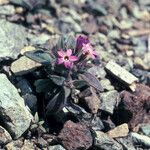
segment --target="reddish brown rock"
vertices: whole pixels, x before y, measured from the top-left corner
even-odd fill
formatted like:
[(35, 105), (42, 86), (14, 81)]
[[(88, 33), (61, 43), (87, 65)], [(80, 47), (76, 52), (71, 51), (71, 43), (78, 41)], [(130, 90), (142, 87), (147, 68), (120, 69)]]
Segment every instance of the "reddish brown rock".
[(129, 93), (131, 92), (123, 91), (120, 96), (121, 98), (121, 99), (120, 103), (116, 112), (114, 115), (114, 116), (116, 115), (117, 122), (120, 124), (121, 123), (128, 123), (128, 124), (131, 129), (135, 128), (138, 124), (147, 122), (146, 118), (148, 117), (148, 112), (150, 109), (150, 88), (147, 86), (141, 84), (137, 84), (135, 92)]
[(75, 123), (71, 121), (67, 121), (65, 124), (58, 137), (59, 137), (59, 138), (62, 142), (64, 147), (68, 150), (72, 150), (83, 149), (81, 148), (87, 149), (91, 146), (93, 141), (92, 136), (90, 131), (86, 126), (82, 125), (79, 123)]

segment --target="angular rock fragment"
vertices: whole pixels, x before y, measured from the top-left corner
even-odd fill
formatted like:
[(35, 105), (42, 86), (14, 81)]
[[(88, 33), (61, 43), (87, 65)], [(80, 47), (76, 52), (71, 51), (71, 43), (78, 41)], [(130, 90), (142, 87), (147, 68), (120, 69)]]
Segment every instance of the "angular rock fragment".
[[(109, 61), (106, 66), (107, 67), (105, 67), (107, 71), (115, 77), (117, 78), (122, 82), (128, 85), (129, 86), (133, 85), (134, 83), (138, 81), (138, 78), (137, 78), (126, 70), (119, 65), (112, 61)], [(132, 87), (130, 87), (131, 89), (132, 91)], [(133, 90), (134, 92), (134, 87)]]
[(112, 138), (122, 137), (126, 137), (127, 136), (129, 132), (128, 126), (125, 122), (124, 124), (120, 125), (113, 129), (107, 132), (108, 136)]
[(22, 56), (22, 57), (15, 61), (11, 64), (11, 71), (16, 75), (23, 75), (28, 73), (36, 69), (42, 65), (30, 59), (25, 56)]
[(96, 114), (100, 106), (100, 100), (95, 91), (94, 88), (88, 88), (81, 93), (80, 94), (81, 99), (82, 97), (82, 101), (87, 107), (91, 113)]
[(10, 135), (4, 128), (0, 126), (0, 145), (4, 145), (11, 141), (12, 139)]
[(143, 135), (141, 135), (137, 133), (132, 132), (131, 135), (132, 138), (135, 143), (139, 145), (143, 145), (145, 147), (150, 148), (150, 137)]
[(150, 137), (150, 124), (144, 124), (146, 125), (143, 125), (140, 127), (140, 131), (145, 135)]
[(67, 150), (86, 149), (87, 149), (91, 146), (93, 141), (91, 133), (89, 129), (85, 126), (78, 123), (75, 123), (71, 121), (67, 121), (65, 124), (58, 137), (59, 137), (59, 138), (62, 142), (64, 146)]
[(125, 150), (136, 150), (134, 143), (130, 135), (129, 136), (121, 138), (116, 138), (116, 141), (122, 145)]
[(4, 59), (9, 58), (16, 59), (19, 54), (20, 54), (20, 50), (27, 44), (27, 32), (26, 32), (24, 27), (20, 25), (17, 25), (13, 23), (11, 23), (5, 20), (1, 19), (0, 22), (0, 36), (1, 34), (0, 39), (0, 59)]
[(150, 88), (147, 86), (141, 84), (137, 84), (137, 86), (135, 92), (131, 92), (123, 91), (120, 96), (121, 100), (119, 104), (117, 109), (114, 114), (114, 118), (119, 124), (124, 123), (128, 123), (129, 127), (132, 129), (138, 125), (138, 124), (143, 123), (149, 123), (149, 121), (145, 119), (145, 118), (149, 116), (148, 111), (150, 107)]
[(54, 146), (50, 146), (49, 145), (48, 150), (66, 150), (60, 145), (56, 145)]
[(17, 89), (14, 87), (4, 74), (0, 74), (0, 111), (0, 116), (7, 130), (11, 135), (15, 139), (19, 137), (27, 130), (30, 125), (31, 119), (32, 121), (32, 116), (26, 107), (23, 100), (18, 93)]
[(115, 90), (111, 91), (105, 92), (101, 94), (101, 99), (100, 110), (102, 110), (110, 114), (113, 114), (114, 110), (118, 100), (119, 100), (119, 93)]
[(15, 10), (14, 6), (10, 5), (3, 5), (5, 6), (0, 6), (0, 15), (11, 15), (15, 14)]
[(100, 131), (97, 131), (96, 134), (96, 136), (94, 140), (94, 146), (100, 149), (107, 150), (123, 150), (123, 147), (117, 142), (111, 138), (106, 134)]

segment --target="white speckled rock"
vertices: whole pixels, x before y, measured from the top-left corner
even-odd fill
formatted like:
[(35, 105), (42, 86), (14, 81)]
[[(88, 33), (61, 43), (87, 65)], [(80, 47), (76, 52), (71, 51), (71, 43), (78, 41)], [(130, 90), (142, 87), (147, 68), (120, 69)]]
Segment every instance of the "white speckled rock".
[(23, 98), (19, 95), (17, 90), (13, 85), (7, 78), (5, 74), (0, 74), (0, 111), (0, 117), (5, 125), (5, 127), (14, 139), (20, 138), (19, 137), (29, 128), (31, 120), (32, 120), (32, 116), (26, 106), (25, 106)]

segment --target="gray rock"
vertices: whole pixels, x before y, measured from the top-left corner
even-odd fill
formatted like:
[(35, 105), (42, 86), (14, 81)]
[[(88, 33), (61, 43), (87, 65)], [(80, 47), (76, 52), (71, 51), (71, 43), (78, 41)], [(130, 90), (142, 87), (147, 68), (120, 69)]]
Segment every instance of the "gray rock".
[(146, 124), (141, 127), (140, 128), (141, 132), (145, 135), (150, 136), (150, 124)]
[(17, 60), (12, 63), (11, 66), (11, 71), (16, 75), (23, 75), (29, 73), (33, 71), (42, 65), (30, 59), (25, 56), (23, 56), (21, 57)]
[(11, 15), (15, 14), (15, 9), (13, 5), (3, 5), (5, 6), (0, 6), (0, 14), (3, 15)]
[(11, 23), (5, 20), (0, 20), (0, 36), (1, 34), (0, 39), (0, 59), (5, 58), (5, 59), (8, 58), (16, 59), (19, 54), (20, 54), (20, 50), (27, 44), (27, 38), (26, 40), (27, 35), (27, 31), (26, 33), (25, 28), (20, 25), (17, 25), (13, 23)]
[(146, 147), (150, 148), (150, 137), (143, 135), (141, 135), (137, 133), (132, 132), (131, 134), (132, 140), (133, 138), (134, 143), (141, 145), (144, 145), (142, 146)]
[(11, 136), (10, 135), (4, 128), (0, 126), (0, 145), (2, 145), (6, 144), (12, 140)]
[(19, 95), (17, 90), (11, 83), (4, 74), (0, 74), (0, 90), (1, 88), (0, 95), (0, 116), (7, 130), (11, 135), (14, 139), (16, 139), (22, 135), (28, 128), (32, 119), (32, 116), (26, 107), (24, 103), (24, 102), (23, 98)]
[(106, 79), (102, 79), (100, 82), (103, 88), (108, 91), (113, 90), (114, 90), (114, 86), (112, 86), (110, 80)]
[(119, 98), (119, 93), (115, 90), (111, 91), (105, 92), (101, 94), (101, 102), (100, 109), (111, 114), (113, 114), (115, 106), (116, 106), (117, 102), (117, 101)]
[(47, 149), (50, 150), (66, 150), (60, 145), (54, 145), (56, 146), (51, 146)]
[(106, 134), (100, 131), (97, 131), (96, 134), (96, 136), (94, 140), (94, 146), (101, 149), (106, 150), (123, 150), (123, 147), (117, 142), (111, 138)]
[(30, 34), (29, 36), (28, 34), (29, 41), (30, 39), (30, 44), (35, 45), (41, 45), (46, 43), (46, 41), (48, 41), (51, 37), (50, 36), (46, 34), (42, 34), (38, 36), (37, 36)]
[(131, 137), (129, 135), (128, 137), (120, 138), (116, 138), (117, 142), (121, 144), (122, 146), (123, 144), (124, 149), (127, 150), (136, 150), (133, 142)]

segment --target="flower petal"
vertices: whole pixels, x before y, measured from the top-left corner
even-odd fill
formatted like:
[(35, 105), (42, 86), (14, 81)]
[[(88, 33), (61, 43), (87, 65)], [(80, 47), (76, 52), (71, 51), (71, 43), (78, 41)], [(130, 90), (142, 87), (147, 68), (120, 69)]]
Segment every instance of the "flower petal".
[(72, 68), (72, 63), (68, 61), (65, 61), (64, 63), (65, 67), (69, 69), (70, 68)]
[(69, 59), (69, 60), (73, 62), (78, 60), (78, 57), (74, 56), (70, 56)]
[(57, 64), (62, 64), (64, 61), (64, 59), (62, 58), (58, 58), (57, 60)]
[(71, 56), (72, 54), (72, 50), (70, 49), (68, 49), (66, 53), (68, 55), (66, 56)]
[(65, 53), (64, 51), (60, 50), (58, 51), (57, 52), (58, 56), (60, 57), (64, 57)]

